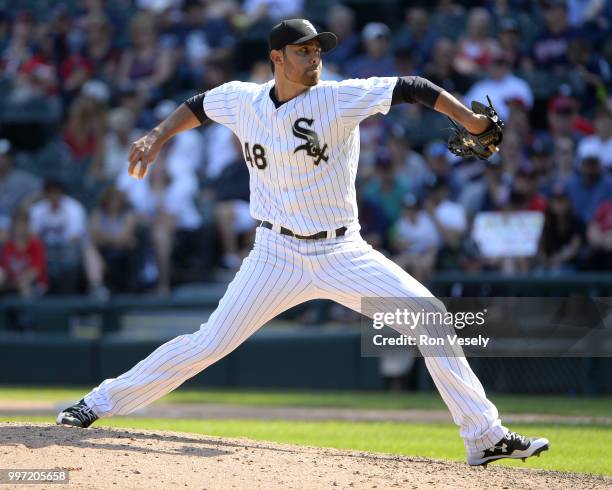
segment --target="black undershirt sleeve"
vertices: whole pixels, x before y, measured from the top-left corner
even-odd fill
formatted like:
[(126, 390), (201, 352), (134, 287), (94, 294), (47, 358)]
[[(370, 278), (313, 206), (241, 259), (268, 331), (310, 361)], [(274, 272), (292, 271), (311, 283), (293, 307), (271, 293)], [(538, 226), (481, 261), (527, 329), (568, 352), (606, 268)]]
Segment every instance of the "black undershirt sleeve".
[(413, 103), (418, 102), (430, 108), (434, 108), (437, 98), (443, 89), (426, 79), (418, 76), (406, 76), (399, 77), (393, 91), (391, 104), (394, 105), (401, 103)]
[(203, 100), (206, 92), (195, 95), (184, 102), (202, 124), (208, 120), (203, 105)]

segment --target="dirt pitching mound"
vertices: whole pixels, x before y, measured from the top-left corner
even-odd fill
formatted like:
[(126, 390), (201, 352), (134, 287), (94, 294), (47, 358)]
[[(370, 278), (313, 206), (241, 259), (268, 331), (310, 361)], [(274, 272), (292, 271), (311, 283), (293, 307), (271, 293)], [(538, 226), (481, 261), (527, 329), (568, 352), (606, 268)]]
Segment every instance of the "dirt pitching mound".
[(0, 459), (2, 468), (52, 469), (59, 468), (70, 469), (70, 488), (96, 489), (123, 488), (256, 489), (295, 488), (312, 489), (336, 487), (343, 488), (556, 488), (610, 488), (612, 480), (592, 476), (490, 466), (486, 468), (470, 468), (464, 464), (429, 459), (327, 449), (171, 432), (128, 429), (96, 428), (82, 429), (61, 427), (47, 424), (0, 423)]

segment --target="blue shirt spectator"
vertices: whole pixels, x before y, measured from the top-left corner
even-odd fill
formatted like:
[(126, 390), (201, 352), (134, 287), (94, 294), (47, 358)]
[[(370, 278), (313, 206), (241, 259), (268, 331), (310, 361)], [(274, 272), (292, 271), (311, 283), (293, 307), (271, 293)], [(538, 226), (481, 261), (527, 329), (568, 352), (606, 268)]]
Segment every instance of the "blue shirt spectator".
[(391, 53), (390, 46), (390, 37), (391, 33), (388, 27), (383, 23), (373, 22), (366, 25), (362, 32), (362, 38), (366, 53), (362, 56), (357, 57), (346, 65), (346, 74), (351, 77), (358, 78), (367, 78), (373, 76), (393, 76), (397, 75), (394, 59)]
[(606, 200), (612, 198), (612, 178), (602, 173), (599, 155), (592, 154), (584, 157), (581, 162), (580, 173), (573, 176), (570, 180), (568, 186), (568, 192), (572, 205), (574, 211), (582, 223), (586, 224), (591, 220), (600, 204)]
[(206, 9), (200, 1), (189, 0), (184, 3), (182, 21), (175, 26), (174, 33), (178, 38), (179, 43), (185, 47), (185, 41), (191, 36), (198, 34), (203, 36), (205, 42), (208, 47), (214, 49), (224, 47), (230, 47), (234, 45), (236, 41), (231, 24), (224, 17), (213, 17), (208, 14)]
[(343, 73), (347, 62), (358, 54), (360, 49), (360, 40), (359, 35), (354, 31), (355, 17), (354, 12), (349, 8), (339, 4), (335, 4), (328, 12), (328, 30), (336, 34), (338, 41), (338, 45), (330, 52), (325, 54), (324, 61), (324, 66), (329, 67), (334, 71)]
[(560, 68), (567, 68), (568, 61), (567, 52), (571, 41), (578, 36), (578, 32), (568, 24), (567, 7), (564, 0), (546, 0), (543, 5), (546, 24), (544, 32), (537, 37), (532, 44), (531, 57), (538, 69), (546, 69), (555, 67)]
[(417, 61), (419, 67), (421, 67), (430, 59), (432, 50), (436, 41), (439, 37), (438, 33), (431, 28), (429, 24), (429, 15), (426, 9), (422, 7), (411, 7), (406, 10), (406, 16), (405, 23), (395, 37), (393, 45), (397, 48), (409, 49), (415, 53)]
[(393, 163), (388, 154), (384, 153), (379, 155), (375, 163), (375, 167), (376, 171), (375, 178), (366, 184), (363, 189), (364, 199), (368, 200), (376, 206), (382, 211), (382, 216), (389, 224), (394, 222), (400, 217), (402, 206), (402, 202), (408, 190), (404, 183), (396, 177), (395, 171)]

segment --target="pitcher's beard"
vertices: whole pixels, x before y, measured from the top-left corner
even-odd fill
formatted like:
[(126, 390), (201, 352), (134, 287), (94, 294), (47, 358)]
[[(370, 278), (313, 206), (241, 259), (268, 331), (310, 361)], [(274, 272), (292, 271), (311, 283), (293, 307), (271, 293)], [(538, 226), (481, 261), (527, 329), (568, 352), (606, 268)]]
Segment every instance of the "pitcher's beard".
[(319, 82), (320, 78), (320, 69), (314, 70), (307, 69), (300, 73), (291, 66), (285, 67), (285, 77), (294, 83), (298, 83), (304, 86), (310, 87), (315, 85)]
[(317, 85), (318, 81), (319, 83), (319, 78), (318, 74), (314, 76), (305, 76), (304, 78), (303, 85), (308, 86), (312, 86)]
[(317, 71), (306, 71), (304, 74), (302, 78), (303, 82), (302, 83), (307, 86), (312, 86), (316, 85), (319, 81), (320, 77), (320, 71), (316, 70)]

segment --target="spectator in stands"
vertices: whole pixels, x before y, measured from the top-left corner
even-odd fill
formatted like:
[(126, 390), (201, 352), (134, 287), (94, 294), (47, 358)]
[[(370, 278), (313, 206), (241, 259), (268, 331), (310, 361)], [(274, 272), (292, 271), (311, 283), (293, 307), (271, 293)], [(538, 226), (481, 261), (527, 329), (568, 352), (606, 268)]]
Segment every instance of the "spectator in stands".
[(35, 176), (26, 171), (14, 168), (14, 157), (11, 143), (6, 139), (0, 139), (0, 247), (7, 238), (8, 231), (10, 226), (11, 216), (20, 208), (27, 209), (31, 203), (37, 196), (41, 188), (41, 181)]
[(432, 172), (429, 169), (427, 163), (421, 154), (413, 150), (410, 143), (408, 131), (401, 124), (397, 123), (391, 127), (388, 144), (391, 159), (396, 170), (396, 176), (405, 186), (408, 191), (414, 194), (418, 197), (422, 195), (424, 187), (430, 183), (433, 178)]
[(59, 4), (50, 13), (51, 20), (44, 26), (48, 46), (49, 57), (57, 68), (61, 91), (65, 101), (69, 101), (77, 95), (83, 84), (92, 76), (93, 66), (85, 56), (82, 49), (83, 45), (82, 31), (77, 28), (75, 20), (64, 4)]
[(151, 110), (147, 105), (139, 96), (136, 90), (133, 88), (121, 89), (118, 90), (116, 95), (116, 106), (130, 110), (137, 117), (135, 126), (140, 130), (148, 130), (155, 126), (156, 122)]
[(415, 55), (418, 67), (422, 67), (426, 61), (430, 59), (431, 53), (436, 40), (439, 36), (437, 32), (430, 27), (428, 11), (424, 7), (418, 6), (411, 6), (406, 8), (404, 22), (394, 39), (394, 44), (395, 48), (403, 48), (412, 51)]
[(113, 292), (127, 292), (133, 290), (135, 278), (137, 258), (134, 253), (137, 245), (137, 238), (136, 234), (137, 222), (136, 215), (130, 207), (125, 195), (115, 187), (111, 186), (106, 189), (100, 197), (98, 207), (92, 211), (89, 221), (89, 234), (92, 242), (100, 254), (104, 262), (105, 278), (105, 285)]
[(215, 200), (214, 216), (217, 233), (220, 240), (222, 253), (221, 260), (222, 265), (229, 269), (237, 269), (252, 244), (256, 222), (251, 216), (249, 210), (249, 173), (240, 150), (241, 146), (240, 141), (234, 137), (232, 143), (236, 150), (237, 158), (224, 168), (212, 184)]
[(429, 191), (425, 200), (425, 206), (435, 226), (440, 238), (438, 260), (442, 268), (457, 268), (459, 265), (459, 255), (462, 243), (468, 228), (467, 218), (465, 210), (462, 205), (455, 202), (450, 199), (450, 189), (447, 181), (442, 179), (438, 179)]
[(115, 44), (113, 27), (109, 19), (105, 15), (93, 13), (85, 17), (85, 44), (83, 48), (83, 55), (92, 68), (92, 77), (110, 83), (114, 83), (116, 79), (119, 62), (121, 55), (121, 51)]
[(568, 190), (569, 197), (574, 211), (584, 226), (591, 221), (596, 211), (600, 205), (612, 195), (612, 177), (602, 172), (601, 157), (599, 153), (584, 154), (581, 158), (579, 173), (574, 175), (569, 181)]
[(483, 177), (473, 182), (467, 184), (462, 190), (459, 197), (459, 202), (471, 218), (481, 211), (492, 211), (501, 209), (508, 200), (510, 191), (510, 186), (504, 173), (502, 163), (500, 157), (494, 157), (486, 161)]
[(455, 67), (458, 72), (468, 76), (472, 76), (479, 75), (489, 63), (494, 52), (499, 50), (498, 42), (490, 36), (490, 32), (492, 24), (492, 18), (489, 12), (485, 9), (481, 7), (476, 7), (471, 9), (469, 13), (466, 34), (459, 39), (458, 52), (455, 61)]
[(65, 194), (63, 183), (50, 179), (45, 181), (43, 199), (33, 204), (30, 210), (30, 228), (33, 233), (40, 237), (47, 250), (47, 266), (51, 293), (77, 293), (80, 288), (80, 273), (83, 268), (91, 295), (102, 298), (107, 298), (107, 291), (103, 285), (103, 270), (101, 258), (89, 240), (87, 234), (87, 219), (86, 210), (80, 202)]
[(545, 214), (545, 220), (539, 246), (538, 265), (541, 270), (554, 273), (575, 269), (584, 231), (584, 226), (574, 215), (568, 194), (563, 184), (557, 184), (553, 189), (550, 204)]
[(489, 96), (500, 116), (503, 120), (507, 120), (509, 115), (508, 101), (519, 101), (530, 110), (533, 105), (533, 94), (527, 82), (512, 73), (512, 61), (504, 52), (496, 50), (490, 54), (488, 61), (483, 65), (486, 70), (486, 77), (473, 85), (468, 92), (465, 97), (464, 103), (470, 104), (473, 99), (487, 104), (486, 96)]
[(456, 53), (456, 47), (451, 39), (445, 37), (441, 37), (436, 40), (433, 48), (431, 61), (424, 67), (425, 77), (437, 85), (459, 97), (463, 96), (468, 90), (472, 84), (472, 78), (461, 73), (455, 69), (454, 64)]
[(589, 222), (587, 230), (587, 241), (591, 251), (589, 263), (591, 269), (596, 270), (612, 270), (612, 199), (606, 199), (598, 208), (592, 220)]
[(214, 180), (221, 174), (225, 167), (238, 159), (242, 157), (242, 151), (237, 151), (236, 147), (233, 143), (234, 135), (231, 130), (221, 125), (209, 125), (204, 128), (204, 158), (206, 163), (203, 174), (206, 180)]
[[(528, 164), (532, 165), (535, 171), (537, 184), (537, 191), (544, 197), (550, 194), (553, 182), (558, 182), (567, 181), (563, 178), (555, 175), (556, 170), (553, 159), (553, 149), (549, 143), (539, 139), (535, 139), (529, 147), (527, 151), (528, 157)], [(573, 165), (569, 164), (569, 173), (573, 172)]]
[(399, 219), (395, 221), (390, 232), (390, 243), (394, 254), (392, 258), (396, 263), (419, 281), (426, 284), (431, 276), (440, 244), (440, 236), (429, 212), (425, 210), (413, 195), (407, 193), (402, 202), (402, 210)]
[(528, 211), (537, 211), (544, 212), (548, 206), (546, 200), (538, 191), (538, 175), (535, 166), (529, 162), (524, 162), (519, 168), (515, 176), (512, 191), (517, 194), (517, 198), (520, 202), (520, 209)]
[(93, 74), (93, 65), (88, 59), (79, 52), (69, 54), (59, 67), (59, 75), (62, 91), (69, 100), (77, 94), (83, 85)]
[(92, 167), (92, 173), (97, 179), (107, 182), (115, 182), (120, 172), (125, 171), (128, 154), (132, 142), (137, 140), (141, 135), (141, 131), (135, 128), (136, 118), (133, 112), (129, 109), (122, 107), (113, 108), (108, 114), (107, 121), (107, 131), (104, 139), (103, 160), (100, 160), (101, 166), (97, 167)]
[(600, 103), (605, 102), (606, 87), (606, 83), (612, 75), (609, 70), (600, 54), (593, 51), (591, 43), (586, 38), (578, 37), (570, 41), (568, 52), (569, 72), (573, 77), (572, 84), (575, 89), (580, 95), (580, 99), (584, 108), (590, 110)]
[[(493, 270), (497, 270), (503, 275), (511, 276), (518, 275), (524, 275), (530, 273), (533, 265), (533, 261), (531, 256), (510, 254), (503, 256), (488, 257), (484, 258), (486, 264)], [(514, 189), (510, 189), (507, 198), (499, 210), (502, 214), (499, 218), (503, 224), (505, 219), (509, 219), (517, 213), (524, 211), (524, 197)], [(520, 225), (527, 233), (527, 228), (532, 228), (528, 220), (524, 220)], [(519, 229), (517, 232), (521, 236), (524, 232)]]
[(71, 13), (65, 4), (59, 3), (45, 16), (45, 21), (44, 30), (48, 32), (53, 38), (53, 45), (54, 61), (57, 67), (74, 51), (78, 51), (78, 42), (75, 38), (76, 36), (74, 31), (75, 25), (75, 18)]
[(400, 217), (402, 208), (402, 202), (407, 190), (401, 180), (397, 179), (393, 162), (388, 152), (381, 152), (378, 156), (375, 163), (375, 172), (373, 178), (364, 187), (363, 192), (366, 197), (377, 204), (382, 210), (384, 219), (392, 223), (396, 221)]
[(335, 49), (325, 55), (325, 66), (338, 73), (344, 73), (347, 62), (359, 53), (360, 45), (360, 41), (359, 34), (355, 32), (355, 16), (354, 12), (351, 8), (335, 3), (330, 8), (327, 15), (328, 23), (328, 30), (336, 34), (338, 38), (338, 44)]
[(167, 168), (167, 158), (171, 148), (163, 149), (151, 171), (145, 179), (137, 180), (130, 177), (127, 172), (120, 172), (116, 186), (125, 193), (137, 214), (139, 224), (147, 228), (154, 249), (155, 265), (157, 272), (157, 293), (164, 295), (170, 293), (172, 276), (172, 256), (178, 232), (181, 238), (195, 241), (203, 220), (194, 202), (198, 193), (198, 185), (189, 172), (184, 173), (185, 178), (171, 176)]
[[(214, 181), (221, 173), (225, 167), (242, 156), (242, 149), (237, 149), (233, 141), (235, 137), (232, 131), (223, 125), (217, 124), (206, 125), (202, 128), (203, 148), (202, 152), (204, 165), (202, 172), (203, 181)], [(264, 66), (260, 63), (256, 63), (253, 67), (250, 74), (250, 81), (257, 83), (262, 83), (269, 80), (270, 71), (269, 66), (269, 62), (267, 59)], [(225, 79), (228, 75), (226, 70), (220, 68), (218, 77)], [(265, 80), (257, 81), (257, 77), (262, 76), (262, 72), (265, 67)], [(214, 81), (208, 85), (212, 88)]]
[(590, 122), (579, 114), (579, 102), (574, 97), (563, 95), (557, 95), (550, 100), (547, 107), (548, 128), (550, 135), (553, 139), (560, 137), (571, 137), (576, 144), (580, 138), (588, 134), (592, 134), (593, 130)]
[(422, 67), (414, 51), (409, 48), (403, 47), (398, 47), (393, 50), (393, 54), (395, 71), (397, 74), (412, 73), (410, 74), (422, 73)]
[(548, 175), (551, 171), (553, 166), (552, 159), (553, 148), (548, 141), (538, 138), (534, 138), (528, 148), (527, 151), (530, 163), (532, 163), (540, 176)]
[(199, 82), (202, 77), (208, 63), (217, 63), (226, 62), (231, 59), (235, 42), (230, 23), (223, 17), (209, 17), (208, 8), (202, 0), (189, 0), (184, 2), (182, 20), (174, 30), (178, 43), (182, 47), (187, 66), (182, 68), (188, 68), (191, 82)]
[(522, 98), (512, 98), (504, 100), (507, 106), (509, 111), (507, 119), (504, 122), (508, 129), (518, 134), (524, 145), (532, 143), (534, 138), (532, 131), (530, 117), (530, 109), (526, 104)]
[(47, 289), (47, 278), (46, 273), (45, 250), (44, 246), (40, 240), (30, 232), (28, 213), (23, 211), (18, 211), (13, 217), (9, 241), (0, 250), (0, 293), (13, 292), (25, 297), (39, 296), (45, 293)]
[(72, 51), (76, 51), (77, 42), (74, 38), (74, 17), (68, 9), (65, 4), (59, 3), (44, 15), (44, 21), (41, 26), (41, 30), (50, 35), (52, 39), (52, 47), (54, 65), (59, 66)]
[(567, 96), (562, 95), (558, 95), (548, 101), (547, 110), (547, 114), (548, 130), (546, 135), (553, 139), (570, 137), (576, 144), (580, 136), (576, 131), (574, 123), (577, 115), (577, 101)]
[[(209, 90), (218, 86), (231, 80), (232, 74), (231, 66), (223, 63), (209, 63), (203, 75), (203, 79), (200, 84), (201, 88), (204, 90)], [(271, 80), (270, 74), (269, 77), (266, 81)], [(268, 61), (268, 67), (269, 65), (269, 59)]]
[[(452, 197), (456, 196), (462, 186), (457, 174), (453, 172), (453, 168), (449, 160), (449, 152), (446, 143), (440, 140), (432, 140), (425, 147), (423, 153), (426, 160), (429, 172), (427, 185), (432, 185), (439, 181), (445, 181), (449, 186)], [(421, 188), (421, 193), (425, 190)]]
[(37, 45), (33, 51), (32, 56), (21, 64), (14, 80), (12, 96), (14, 100), (26, 100), (41, 97), (54, 96), (58, 94), (58, 75), (55, 64), (53, 38), (49, 33), (43, 33), (38, 39)]
[(91, 80), (84, 85), (79, 96), (74, 99), (68, 110), (68, 116), (63, 133), (63, 138), (69, 149), (74, 160), (81, 164), (92, 164), (93, 168), (98, 168), (99, 162), (102, 158), (103, 144), (108, 96), (108, 88), (103, 82)]
[(29, 11), (21, 11), (16, 14), (12, 24), (11, 35), (2, 53), (1, 60), (2, 74), (9, 79), (13, 79), (18, 74), (19, 70), (24, 63), (31, 58), (34, 52), (35, 30), (34, 15)]
[[(167, 146), (165, 163), (167, 172), (173, 180), (182, 179), (187, 179), (191, 181), (188, 185), (191, 187), (198, 187), (198, 175), (202, 166), (202, 162), (204, 154), (203, 139), (201, 132), (197, 130), (183, 132), (177, 135), (169, 141)], [(155, 105), (153, 114), (158, 124), (167, 117), (178, 107), (177, 103), (172, 100), (164, 100)]]
[(379, 22), (371, 22), (364, 27), (361, 34), (363, 45), (365, 50), (365, 54), (357, 57), (347, 63), (345, 68), (347, 76), (358, 78), (367, 78), (371, 76), (393, 76), (397, 75), (395, 64), (391, 51), (391, 45), (390, 41), (391, 33), (390, 29), (384, 24)]
[(450, 38), (454, 40), (458, 39), (465, 29), (466, 19), (466, 10), (462, 3), (455, 0), (437, 0), (435, 10), (432, 14), (431, 21), (432, 28), (438, 32), (443, 32)]
[(596, 110), (594, 116), (594, 122), (595, 134), (586, 137), (581, 140), (578, 146), (577, 152), (579, 159), (590, 154), (596, 154), (600, 155), (603, 168), (607, 171), (612, 171), (612, 116), (609, 110), (604, 106), (599, 106)]
[(510, 176), (515, 176), (519, 168), (528, 162), (526, 145), (531, 141), (532, 137), (529, 126), (529, 122), (525, 120), (527, 116), (526, 112), (523, 107), (523, 103), (519, 101), (509, 101), (508, 106), (510, 111), (510, 115), (506, 121), (506, 125), (504, 133), (504, 143), (501, 147), (499, 155), (503, 164), (504, 172)]
[(499, 23), (498, 36), (501, 52), (503, 52), (510, 64), (513, 70), (520, 68), (521, 44), (521, 28), (518, 20), (512, 17), (507, 16), (500, 19)]
[(357, 192), (357, 198), (358, 212), (361, 229), (360, 232), (363, 238), (374, 247), (380, 250), (389, 250), (388, 237), (392, 223), (386, 219), (380, 203), (371, 197), (366, 196), (363, 192)]
[(174, 65), (174, 57), (171, 50), (163, 48), (159, 44), (154, 16), (145, 12), (140, 12), (131, 20), (129, 28), (131, 44), (123, 54), (120, 63), (118, 73), (118, 82), (121, 88), (134, 87), (142, 101), (159, 100), (162, 96), (162, 89), (172, 76)]
[(547, 189), (551, 190), (551, 184), (558, 181), (567, 183), (575, 176), (576, 160), (576, 146), (574, 140), (568, 137), (559, 137), (554, 140), (552, 154), (553, 167), (549, 175)]
[(89, 79), (82, 87), (79, 94), (95, 102), (100, 109), (106, 110), (110, 101), (111, 91), (108, 84), (100, 80), (94, 79)]
[(568, 67), (568, 61), (567, 54), (570, 43), (578, 34), (576, 30), (571, 27), (568, 22), (568, 17), (567, 4), (566, 0), (544, 0), (543, 3), (545, 26), (544, 32), (535, 39), (532, 45), (531, 50), (530, 57), (525, 60), (523, 68), (530, 70), (536, 69), (541, 70), (551, 70), (556, 73), (562, 73), (566, 71)]

